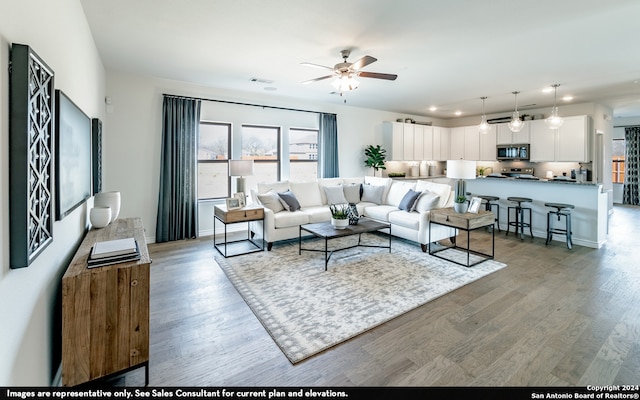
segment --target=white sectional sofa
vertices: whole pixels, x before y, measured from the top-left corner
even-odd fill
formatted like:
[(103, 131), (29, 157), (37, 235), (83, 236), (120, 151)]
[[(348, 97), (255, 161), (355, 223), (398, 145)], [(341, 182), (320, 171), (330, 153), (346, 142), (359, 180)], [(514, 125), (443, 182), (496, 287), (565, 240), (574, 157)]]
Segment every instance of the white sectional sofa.
[[(267, 243), (267, 249), (271, 250), (274, 242), (287, 239), (297, 238), (299, 234), (299, 226), (303, 224), (330, 221), (329, 204), (343, 203), (355, 203), (360, 215), (385, 222), (390, 223), (392, 235), (420, 243), (423, 252), (427, 250), (429, 238), (429, 210), (436, 208), (452, 207), (454, 195), (451, 186), (426, 180), (412, 181), (402, 181), (385, 178), (367, 176), (360, 178), (331, 178), (305, 182), (296, 182), (282, 181), (270, 183), (260, 183), (251, 192), (251, 200), (266, 207), (264, 222), (260, 221), (250, 222), (250, 228), (253, 234), (262, 233), (264, 224), (264, 239)], [(431, 234), (432, 242), (456, 237), (456, 229), (433, 224)], [(417, 201), (409, 204), (417, 196)], [(290, 206), (286, 201), (293, 202)]]

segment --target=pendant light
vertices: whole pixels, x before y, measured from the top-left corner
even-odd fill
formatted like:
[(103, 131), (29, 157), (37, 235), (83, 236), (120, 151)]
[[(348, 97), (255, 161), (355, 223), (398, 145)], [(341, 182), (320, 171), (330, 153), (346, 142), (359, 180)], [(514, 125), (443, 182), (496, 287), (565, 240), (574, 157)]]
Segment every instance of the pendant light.
[(558, 116), (558, 109), (556, 105), (556, 96), (557, 88), (561, 84), (550, 85), (554, 88), (554, 106), (552, 109), (551, 115), (545, 119), (545, 123), (549, 129), (553, 129), (553, 130), (557, 129), (561, 127), (564, 121), (564, 119)]
[(508, 124), (509, 129), (513, 132), (520, 132), (524, 126), (524, 122), (520, 118), (519, 113), (517, 110), (517, 95), (521, 92), (517, 91), (515, 91), (511, 93), (515, 95), (515, 110), (512, 116), (511, 120)]
[(485, 99), (488, 97), (484, 96), (486, 97), (481, 97), (481, 98), (483, 102), (483, 113), (480, 125), (479, 126), (479, 132), (482, 134), (488, 134), (491, 128), (487, 121), (487, 119), (485, 113)]

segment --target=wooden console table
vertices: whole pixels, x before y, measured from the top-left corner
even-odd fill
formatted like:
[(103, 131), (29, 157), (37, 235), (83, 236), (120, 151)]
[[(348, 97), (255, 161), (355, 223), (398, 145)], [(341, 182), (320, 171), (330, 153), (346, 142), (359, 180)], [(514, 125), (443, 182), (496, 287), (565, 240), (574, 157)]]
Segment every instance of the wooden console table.
[[(148, 364), (149, 358), (149, 297), (150, 259), (144, 234), (144, 229), (140, 218), (117, 219), (105, 228), (89, 230), (62, 278), (62, 386), (72, 386), (145, 366), (145, 385), (149, 380)], [(139, 260), (92, 268), (87, 268), (87, 259), (93, 245), (97, 242), (123, 238), (134, 237), (137, 241), (141, 257)]]

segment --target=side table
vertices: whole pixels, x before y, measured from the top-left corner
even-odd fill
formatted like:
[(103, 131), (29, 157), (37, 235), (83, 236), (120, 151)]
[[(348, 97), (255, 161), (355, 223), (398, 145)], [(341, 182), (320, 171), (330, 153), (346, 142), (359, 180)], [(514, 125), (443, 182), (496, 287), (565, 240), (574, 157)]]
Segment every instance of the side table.
[[(256, 242), (251, 236), (251, 232), (247, 228), (247, 238), (238, 240), (228, 241), (227, 236), (227, 224), (264, 220), (264, 208), (260, 206), (249, 205), (239, 209), (228, 210), (226, 205), (214, 205), (214, 212), (213, 228), (214, 232), (214, 246), (218, 252), (226, 258), (239, 255), (260, 251), (264, 251), (264, 223), (262, 224), (263, 228), (262, 236), (259, 238), (260, 243)], [(251, 245), (248, 250), (244, 250), (228, 254), (228, 249), (229, 245), (234, 243), (247, 243)], [(220, 243), (216, 242), (215, 234), (216, 230), (216, 220), (222, 222), (224, 229), (224, 241)], [(224, 246), (224, 250), (220, 249)]]
[[(478, 264), (486, 260), (494, 258), (495, 244), (495, 234), (493, 229), (491, 229), (492, 239), (491, 254), (484, 253), (470, 249), (470, 232), (477, 229), (489, 226), (493, 226), (495, 222), (495, 214), (491, 211), (480, 210), (478, 213), (456, 213), (453, 208), (445, 208), (443, 209), (435, 209), (430, 211), (429, 234), (429, 254), (434, 256), (466, 267), (470, 267)], [(456, 244), (435, 251), (431, 243), (431, 224), (442, 225), (458, 229), (467, 232), (467, 248), (460, 247)], [(445, 257), (439, 253), (451, 249), (460, 249), (466, 251), (466, 263), (464, 263)], [(482, 257), (481, 259), (471, 263), (470, 258), (471, 253)]]

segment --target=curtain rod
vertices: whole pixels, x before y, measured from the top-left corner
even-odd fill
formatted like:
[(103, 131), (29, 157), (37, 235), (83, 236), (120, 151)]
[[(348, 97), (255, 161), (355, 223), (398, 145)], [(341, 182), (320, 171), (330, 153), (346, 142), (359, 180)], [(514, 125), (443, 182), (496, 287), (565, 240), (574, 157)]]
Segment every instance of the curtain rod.
[(640, 127), (640, 125), (638, 124), (634, 124), (630, 125), (614, 125), (613, 128), (618, 128), (623, 127), (621, 128), (632, 127)]
[(192, 99), (196, 100), (216, 102), (229, 104), (267, 108), (282, 110), (291, 111), (312, 113), (321, 114), (326, 114), (338, 116), (334, 113), (325, 113), (316, 111), (290, 108), (273, 106), (256, 104), (230, 101), (197, 97), (183, 96), (164, 93), (163, 92), (163, 96), (178, 98)]

